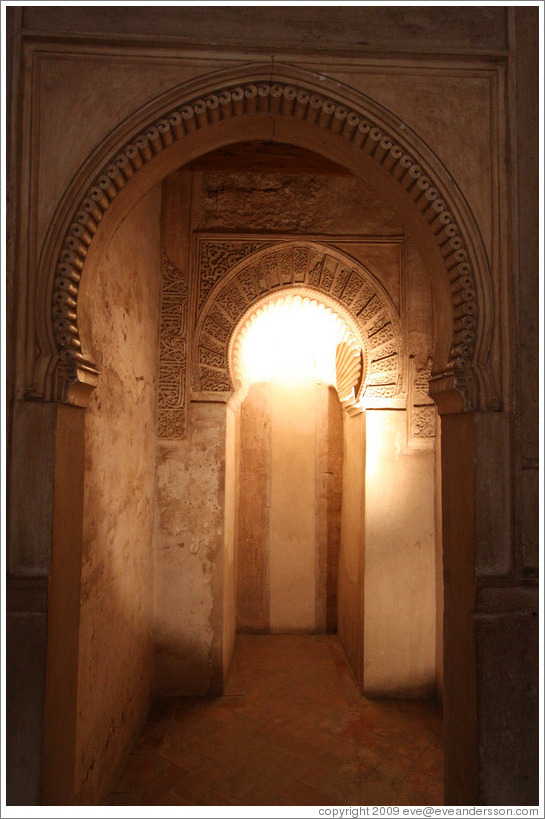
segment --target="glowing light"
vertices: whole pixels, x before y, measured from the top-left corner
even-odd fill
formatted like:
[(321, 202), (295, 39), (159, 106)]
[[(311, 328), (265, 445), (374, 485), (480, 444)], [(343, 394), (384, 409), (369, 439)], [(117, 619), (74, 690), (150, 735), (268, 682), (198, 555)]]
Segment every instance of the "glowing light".
[(268, 302), (251, 317), (240, 333), (238, 357), (239, 378), (246, 385), (259, 381), (298, 382), (311, 379), (336, 386), (336, 347), (351, 334), (343, 320), (329, 308), (309, 298), (298, 295), (288, 295), (275, 301)]

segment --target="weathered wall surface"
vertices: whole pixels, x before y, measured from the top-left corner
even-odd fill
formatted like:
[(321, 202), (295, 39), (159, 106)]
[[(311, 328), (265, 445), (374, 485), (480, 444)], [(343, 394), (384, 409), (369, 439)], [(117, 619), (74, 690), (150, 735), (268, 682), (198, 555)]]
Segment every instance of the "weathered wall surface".
[(436, 659), (435, 654), (436, 607), (435, 592), (435, 529), (434, 514), (435, 459), (433, 451), (405, 451), (406, 420), (404, 411), (370, 411), (366, 413), (367, 442), (366, 447), (365, 526), (364, 691), (367, 696), (426, 697), (435, 694)]
[(236, 171), (195, 171), (193, 175), (192, 222), (194, 229), (205, 230), (288, 232), (316, 235), (338, 233), (358, 235), (365, 234), (400, 234), (403, 230), (401, 218), (365, 182), (350, 175), (333, 175), (290, 173), (248, 173), (240, 169)]
[(226, 432), (226, 405), (221, 403), (192, 402), (189, 409), (187, 438), (179, 441), (159, 441), (157, 445), (155, 588), (155, 614), (156, 688), (160, 694), (168, 695), (220, 693), (222, 687), (223, 675), (223, 628), (222, 624), (224, 581)]
[(84, 536), (82, 570), (76, 773), (77, 803), (92, 804), (102, 796), (140, 728), (150, 703), (153, 667), (152, 634), (153, 592), (153, 524), (155, 449), (154, 427), (160, 274), (160, 191), (156, 189), (137, 205), (117, 233), (105, 257), (88, 305), (95, 345), (101, 359), (101, 382), (91, 399), (86, 421)]

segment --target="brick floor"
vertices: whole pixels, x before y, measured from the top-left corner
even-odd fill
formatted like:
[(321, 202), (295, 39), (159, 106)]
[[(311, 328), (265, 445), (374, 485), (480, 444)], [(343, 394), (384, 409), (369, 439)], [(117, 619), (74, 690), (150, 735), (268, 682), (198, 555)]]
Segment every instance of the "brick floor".
[(336, 635), (242, 635), (237, 636), (232, 668), (224, 695), (218, 698), (181, 697), (158, 700), (122, 774), (105, 805), (297, 805), (441, 805), (443, 760), (440, 711), (435, 703), (368, 700), (361, 696)]

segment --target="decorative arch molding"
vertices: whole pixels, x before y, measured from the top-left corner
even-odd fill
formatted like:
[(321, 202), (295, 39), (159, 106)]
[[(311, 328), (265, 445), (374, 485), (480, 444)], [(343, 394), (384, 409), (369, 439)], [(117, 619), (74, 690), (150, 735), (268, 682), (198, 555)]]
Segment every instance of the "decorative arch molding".
[(192, 387), (195, 392), (230, 393), (236, 386), (236, 379), (231, 371), (231, 347), (241, 323), (254, 307), (268, 297), (291, 290), (316, 300), (337, 313), (352, 329), (364, 356), (362, 368), (366, 378), (357, 391), (357, 399), (388, 399), (400, 396), (404, 389), (403, 374), (402, 338), (397, 311), (384, 289), (370, 272), (343, 253), (320, 243), (296, 240), (279, 242), (252, 253), (233, 267), (212, 289), (203, 303), (197, 319), (192, 350)]
[[(119, 149), (113, 136), (108, 142), (111, 152), (108, 159), (93, 158), (92, 167), (101, 171), (86, 176), (92, 183), (79, 187), (79, 202), (65, 222), (66, 227), (55, 264), (52, 255), (44, 273), (49, 283), (39, 291), (52, 294), (52, 311), (39, 323), (38, 346), (42, 352), (35, 370), (33, 395), (84, 405), (99, 376), (81, 337), (78, 310), (78, 296), (87, 258), (108, 211), (123, 189), (163, 155), (194, 135), (240, 118), (268, 119), (274, 140), (274, 122), (290, 120), (295, 127), (302, 127), (334, 137), (346, 152), (351, 152), (351, 166), (370, 162), (397, 184), (411, 203), (438, 252), (450, 297), (447, 333), (446, 350), (434, 373), (435, 391), (457, 390), (466, 409), (478, 406), (497, 408), (498, 399), (496, 381), (489, 362), (492, 333), (493, 301), (488, 262), (479, 230), (469, 208), (447, 169), (411, 129), (369, 98), (337, 83), (333, 84), (302, 71), (276, 65), (272, 80), (270, 66), (258, 65), (221, 72), (171, 91), (139, 113), (132, 135), (127, 125), (120, 126)], [(63, 213), (71, 212), (64, 202)], [(50, 244), (59, 247), (58, 238)]]

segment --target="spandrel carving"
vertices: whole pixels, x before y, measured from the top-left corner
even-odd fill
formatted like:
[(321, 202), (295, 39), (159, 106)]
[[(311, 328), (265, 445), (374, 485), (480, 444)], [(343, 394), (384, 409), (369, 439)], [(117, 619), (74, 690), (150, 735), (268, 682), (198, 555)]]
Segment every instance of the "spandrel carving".
[(198, 309), (200, 310), (208, 294), (219, 280), (237, 263), (252, 253), (266, 245), (267, 243), (251, 241), (228, 242), (224, 241), (202, 240), (199, 244), (199, 284)]

